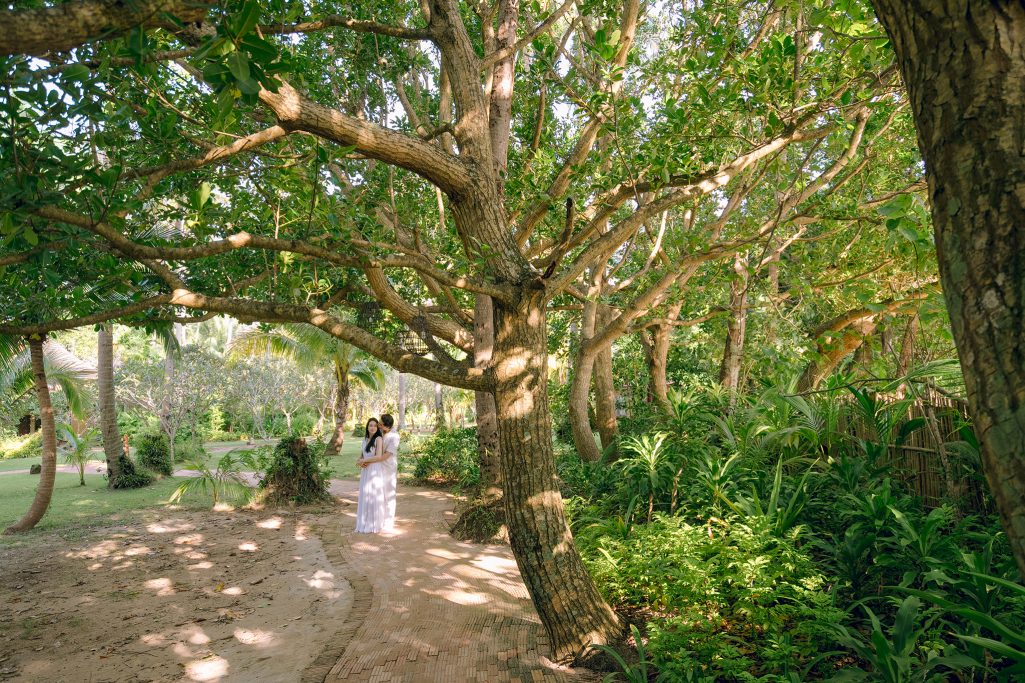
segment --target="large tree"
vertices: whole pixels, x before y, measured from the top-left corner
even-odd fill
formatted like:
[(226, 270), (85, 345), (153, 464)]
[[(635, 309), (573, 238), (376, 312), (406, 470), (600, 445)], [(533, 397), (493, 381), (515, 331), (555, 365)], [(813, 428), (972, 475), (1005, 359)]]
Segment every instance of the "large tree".
[[(12, 92), (5, 113), (6, 233), (3, 280), (9, 294), (0, 331), (24, 335), (146, 315), (169, 321), (217, 312), (257, 321), (310, 325), (412, 374), (477, 392), (479, 412), (493, 399), (500, 476), (512, 550), (559, 661), (619, 637), (622, 623), (596, 590), (573, 544), (555, 474), (548, 393), (548, 318), (551, 308), (594, 310), (595, 326), (579, 344), (582, 359), (602, 357), (614, 341), (658, 317), (698, 269), (756, 246), (767, 249), (804, 218), (826, 233), (833, 218), (814, 213), (819, 196), (854, 181), (867, 159), (863, 134), (888, 139), (901, 108), (888, 55), (855, 30), (817, 30), (814, 48), (807, 46), (803, 5), (766, 8), (734, 0), (716, 0), (676, 12), (645, 14), (637, 1), (606, 5), (574, 2), (470, 4), (434, 0), (422, 3), (360, 4), (352, 18), (324, 12), (309, 18), (298, 2), (263, 10), (256, 2), (228, 3), (199, 21), (177, 25), (140, 21), (126, 34), (81, 45), (73, 54), (39, 52), (36, 44), (8, 49), (46, 58), (5, 62)], [(809, 171), (760, 196), (780, 211), (735, 218), (785, 150)], [(83, 285), (107, 282), (120, 296), (116, 305)], [(372, 298), (384, 316), (364, 315)]]
[(891, 40), (910, 97), (927, 175), (942, 285), (966, 382), (969, 405), (981, 443), (983, 466), (1021, 573), (1025, 576), (1025, 227), (1025, 161), (1021, 143), (1025, 118), (1025, 7), (1020, 2), (971, 0), (927, 2), (920, 0), (872, 0)]

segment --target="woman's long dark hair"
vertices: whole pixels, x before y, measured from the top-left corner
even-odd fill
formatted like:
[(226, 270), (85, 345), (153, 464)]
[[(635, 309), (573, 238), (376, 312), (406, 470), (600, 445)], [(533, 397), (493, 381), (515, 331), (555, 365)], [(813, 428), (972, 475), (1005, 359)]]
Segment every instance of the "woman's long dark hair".
[[(372, 452), (376, 440), (382, 435), (380, 427), (380, 421), (376, 418), (370, 418), (367, 422), (365, 428), (365, 433), (364, 438), (368, 440), (365, 449), (367, 453)], [(369, 430), (369, 424), (372, 422), (376, 423), (378, 427), (373, 436), (370, 435)]]

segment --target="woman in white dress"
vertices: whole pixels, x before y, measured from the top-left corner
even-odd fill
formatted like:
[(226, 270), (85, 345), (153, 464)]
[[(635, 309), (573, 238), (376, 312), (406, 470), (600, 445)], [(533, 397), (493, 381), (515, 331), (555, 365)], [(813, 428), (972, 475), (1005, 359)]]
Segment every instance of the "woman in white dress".
[(378, 533), (391, 527), (388, 514), (387, 487), (391, 476), (384, 461), (387, 457), (384, 448), (383, 434), (375, 417), (367, 421), (359, 459), (357, 463), (361, 468), (360, 483), (355, 532), (360, 533)]

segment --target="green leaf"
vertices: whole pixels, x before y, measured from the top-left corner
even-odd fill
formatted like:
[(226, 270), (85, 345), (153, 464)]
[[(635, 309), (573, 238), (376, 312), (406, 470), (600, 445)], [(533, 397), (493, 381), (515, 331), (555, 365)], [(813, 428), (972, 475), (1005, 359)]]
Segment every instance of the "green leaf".
[(23, 233), (25, 240), (32, 246), (37, 246), (39, 241), (38, 237), (34, 230), (30, 227), (26, 227)]
[(277, 47), (254, 34), (249, 34), (242, 39), (241, 44), (249, 54), (254, 62), (265, 64), (272, 62), (276, 59), (279, 53)]
[(66, 79), (72, 81), (84, 81), (90, 76), (91, 72), (90, 68), (83, 64), (74, 64), (64, 69), (62, 76)]
[(231, 29), (236, 38), (241, 37), (251, 32), (258, 22), (260, 14), (260, 7), (259, 3), (253, 2), (246, 2), (241, 10), (233, 19)]
[(146, 49), (146, 38), (145, 31), (141, 26), (137, 26), (130, 31), (127, 41), (127, 48), (129, 53), (137, 57), (137, 64), (141, 63), (140, 57), (143, 55)]
[(211, 185), (207, 182), (203, 182), (194, 193), (193, 206), (197, 211), (202, 209), (209, 199), (211, 192)]
[(226, 57), (226, 65), (231, 73), (238, 82), (250, 81), (250, 69), (248, 60), (246, 56), (239, 52), (234, 52)]

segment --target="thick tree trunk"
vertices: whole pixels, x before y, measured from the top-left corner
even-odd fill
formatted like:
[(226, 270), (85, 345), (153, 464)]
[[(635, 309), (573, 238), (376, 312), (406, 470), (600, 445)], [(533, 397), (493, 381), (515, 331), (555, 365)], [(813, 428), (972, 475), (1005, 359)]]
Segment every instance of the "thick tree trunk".
[(1019, 569), (1025, 577), (1025, 227), (1025, 157), (1022, 153), (1022, 122), (1025, 118), (1025, 5), (1014, 2), (872, 0), (890, 37), (909, 93), (928, 179), (941, 280), (966, 383), (969, 406), (980, 438), (983, 466)]
[(739, 253), (734, 260), (734, 269), (736, 276), (731, 283), (729, 310), (729, 318), (723, 358), (721, 364), (719, 377), (721, 385), (729, 391), (731, 406), (735, 404), (740, 382), (740, 377), (746, 332), (748, 279), (747, 258)]
[(347, 416), (350, 390), (348, 372), (336, 364), (335, 371), (336, 386), (333, 405), (334, 423), (334, 428), (325, 450), (325, 456), (332, 457), (339, 454), (344, 442), (346, 420)]
[[(615, 460), (617, 456), (615, 445), (618, 435), (618, 421), (616, 413), (616, 393), (613, 372), (612, 344), (595, 355), (593, 370), (593, 386), (595, 394), (595, 420), (603, 451), (610, 462)], [(598, 306), (597, 320), (603, 326), (609, 322), (613, 315), (607, 307)]]
[(578, 347), (574, 363), (568, 401), (568, 414), (575, 449), (582, 460), (595, 463), (601, 459), (602, 453), (594, 437), (589, 414), (589, 399), (595, 356), (585, 352), (586, 342), (594, 335), (596, 324), (596, 313), (597, 305), (592, 299), (584, 303)]
[[(161, 403), (159, 416), (160, 430), (169, 437), (173, 463), (174, 438), (171, 422), (171, 391), (170, 386), (174, 382), (175, 366), (175, 357), (172, 349), (166, 347), (165, 352), (163, 377), (164, 385), (164, 397)], [(174, 332), (176, 339), (178, 335), (176, 327)]]
[(589, 645), (611, 642), (621, 633), (621, 625), (616, 615), (598, 593), (574, 545), (566, 519), (556, 477), (547, 390), (547, 329), (543, 292), (527, 289), (518, 307), (511, 310), (495, 302), (496, 335), (493, 367), (495, 375), (501, 462), (505, 485), (505, 506), (512, 550), (538, 613), (550, 637), (555, 661), (566, 661), (581, 656)]
[[(475, 392), (475, 404), (477, 428), (478, 452), (480, 463), (482, 493), (486, 498), (496, 500), (502, 496), (502, 482), (499, 449), (496, 402), (493, 394), (486, 392)], [(487, 368), (492, 361), (494, 342), (494, 312), (491, 298), (484, 295), (477, 295), (475, 304), (474, 321), (474, 365), (479, 368)]]
[(40, 478), (34, 499), (29, 509), (22, 518), (4, 530), (7, 534), (30, 530), (37, 524), (47, 511), (52, 496), (56, 470), (56, 438), (54, 414), (47, 383), (44, 366), (43, 349), (44, 338), (39, 335), (29, 339), (29, 345), (36, 392), (40, 409), (42, 438), (42, 453)]
[(669, 407), (667, 371), (668, 363), (668, 355), (670, 347), (672, 328), (668, 324), (655, 326), (652, 330), (651, 354), (649, 371), (651, 376), (652, 388), (655, 398), (665, 409)]
[(122, 445), (117, 423), (113, 377), (113, 335), (111, 325), (102, 325), (98, 333), (97, 366), (97, 383), (100, 425), (108, 477), (108, 487), (112, 487), (120, 474), (119, 467), (119, 460), (122, 450)]

